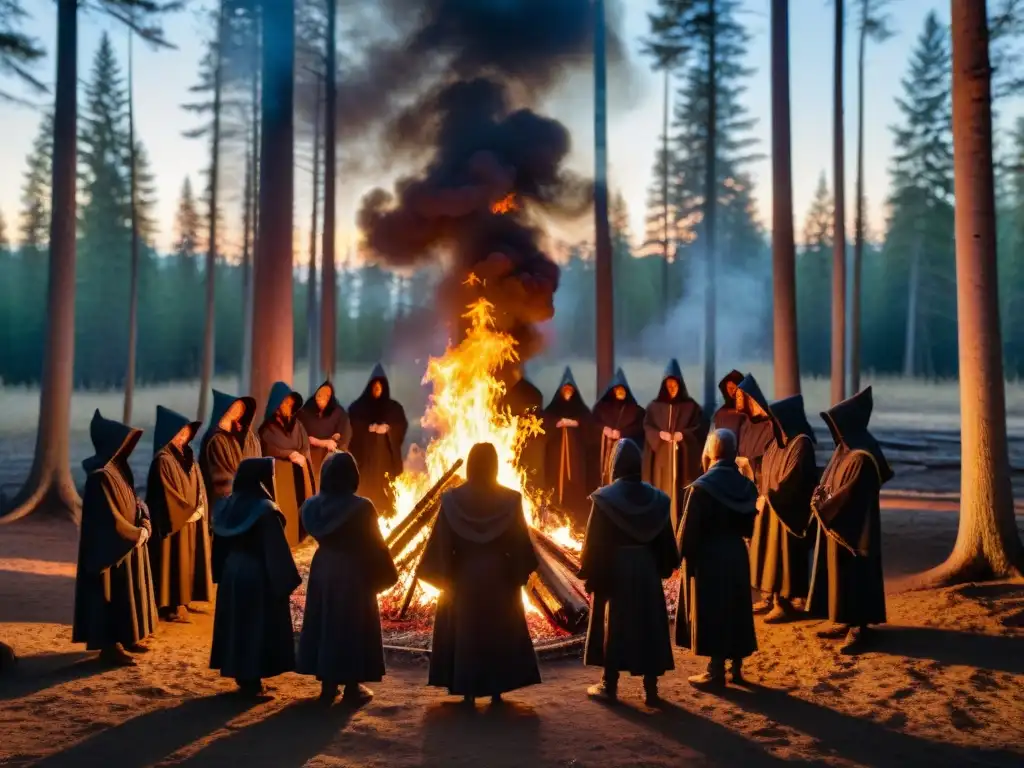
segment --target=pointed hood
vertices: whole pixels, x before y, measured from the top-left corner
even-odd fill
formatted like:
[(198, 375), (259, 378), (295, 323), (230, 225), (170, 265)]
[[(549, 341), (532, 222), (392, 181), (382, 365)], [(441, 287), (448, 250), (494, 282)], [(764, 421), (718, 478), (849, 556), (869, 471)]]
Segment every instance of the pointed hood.
[(613, 456), (612, 483), (597, 490), (590, 497), (595, 504), (616, 526), (641, 543), (649, 543), (670, 523), (671, 498), (653, 486), (641, 480), (642, 464), (642, 453), (636, 443), (628, 439), (622, 439), (617, 442)]
[(328, 456), (321, 469), (319, 494), (307, 500), (302, 507), (301, 516), (304, 529), (312, 536), (318, 540), (333, 533), (350, 520), (359, 512), (372, 506), (372, 502), (356, 494), (359, 484), (359, 473), (357, 463), (349, 452), (337, 452)]
[(768, 401), (756, 380), (752, 374), (747, 374), (738, 385), (738, 390), (742, 391), (745, 396), (749, 397), (756, 402), (765, 413), (765, 417), (761, 419), (757, 419), (747, 414), (750, 419), (754, 422), (761, 421), (772, 418), (772, 413)]
[[(332, 382), (329, 379), (320, 385), (302, 405), (302, 409), (317, 416), (328, 416), (336, 409), (341, 407), (336, 395), (336, 391)], [(317, 397), (322, 390), (326, 390), (329, 394), (328, 402), (322, 412), (317, 403)]]
[[(566, 366), (559, 384), (552, 399), (549, 404), (548, 408), (556, 410), (570, 406), (576, 408), (588, 409), (582, 398), (580, 391), (576, 383), (570, 367)], [(562, 388), (568, 385), (573, 388), (573, 394), (568, 401), (563, 399), (561, 393)]]
[(803, 397), (800, 393), (774, 402), (770, 404), (770, 410), (777, 429), (776, 436), (782, 446), (802, 434), (808, 436), (812, 442), (816, 443), (814, 432), (806, 417)]
[(841, 444), (852, 450), (862, 450), (872, 454), (876, 461), (880, 474), (880, 482), (884, 484), (893, 478), (894, 474), (877, 441), (868, 430), (870, 419), (873, 409), (873, 388), (869, 386), (853, 396), (837, 404), (827, 411), (820, 414), (829, 428), (834, 442), (837, 446)]
[[(624, 372), (620, 366), (616, 371), (614, 376), (597, 402), (617, 403), (622, 402), (634, 405), (638, 405), (634, 395), (631, 390)], [(626, 397), (624, 401), (616, 401), (613, 393), (615, 388), (621, 386), (626, 390)]]
[(293, 406), (291, 419), (294, 420), (299, 409), (303, 404), (303, 400), (300, 394), (292, 389), (288, 384), (282, 381), (274, 382), (269, 395), (264, 415), (264, 422), (269, 422), (275, 418), (279, 410), (286, 400), (292, 400)]
[(740, 472), (735, 462), (722, 460), (712, 465), (709, 470), (690, 485), (701, 488), (733, 512), (745, 514), (756, 514), (756, 505), (758, 494), (756, 486)]
[(234, 478), (231, 495), (217, 503), (213, 517), (213, 530), (216, 535), (227, 537), (239, 535), (247, 531), (266, 513), (274, 512), (283, 518), (275, 503), (274, 460), (270, 458), (252, 458), (243, 460), (240, 464)]
[[(690, 399), (681, 368), (677, 360), (673, 358), (669, 362), (664, 371), (660, 388), (656, 400), (665, 403), (677, 403)], [(675, 398), (670, 397), (667, 391), (666, 385), (667, 379), (675, 379), (679, 384), (679, 390)]]
[(220, 421), (235, 402), (241, 401), (245, 409), (243, 415), (240, 420), (241, 428), (238, 433), (234, 433), (239, 440), (244, 442), (245, 436), (251, 428), (256, 415), (256, 403), (254, 398), (247, 396), (236, 396), (212, 389), (213, 398), (211, 415), (205, 436), (209, 436), (220, 429)]
[[(389, 380), (382, 364), (377, 362), (372, 370), (369, 378), (359, 400), (371, 400), (378, 399), (382, 401), (388, 401), (391, 397)], [(382, 383), (382, 392), (380, 398), (373, 398), (372, 391), (372, 385), (376, 380)]]
[(166, 407), (158, 405), (156, 411), (156, 418), (154, 430), (153, 451), (154, 456), (170, 444), (171, 440), (183, 429), (189, 428), (189, 435), (185, 446), (187, 454), (192, 452), (189, 445), (194, 439), (202, 423), (198, 421), (191, 421), (186, 417)]
[(521, 514), (521, 497), (519, 493), (498, 484), (498, 455), (491, 443), (478, 443), (471, 448), (466, 463), (466, 482), (458, 488), (445, 492), (442, 496), (442, 510), (455, 533), (471, 542), (484, 543), (492, 541), (504, 533), (514, 521), (517, 514)]
[(723, 397), (724, 402), (727, 407), (735, 408), (735, 396), (729, 394), (728, 385), (731, 384), (737, 386), (743, 381), (744, 375), (739, 371), (734, 369), (727, 374), (719, 383), (719, 389)]
[(144, 431), (103, 417), (97, 408), (90, 424), (90, 437), (96, 454), (82, 461), (82, 465), (86, 472), (98, 470), (119, 459), (126, 461), (134, 450)]

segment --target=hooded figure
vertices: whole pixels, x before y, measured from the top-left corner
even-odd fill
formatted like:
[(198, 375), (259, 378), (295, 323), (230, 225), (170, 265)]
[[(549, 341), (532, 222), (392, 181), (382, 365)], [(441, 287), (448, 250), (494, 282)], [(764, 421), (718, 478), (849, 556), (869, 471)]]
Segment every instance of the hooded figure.
[(403, 445), (408, 427), (407, 417), (401, 404), (391, 398), (389, 381), (382, 366), (378, 363), (373, 370), (364, 391), (349, 409), (352, 431), (351, 452), (359, 467), (362, 489), (381, 515), (387, 518), (394, 514), (391, 484), (403, 471)]
[(318, 491), (322, 465), (327, 456), (335, 452), (348, 450), (352, 434), (352, 429), (347, 412), (337, 399), (333, 384), (329, 380), (322, 383), (299, 410), (297, 416), (304, 427), (309, 438), (312, 463), (312, 476)]
[(707, 425), (701, 408), (688, 394), (679, 364), (674, 358), (666, 368), (658, 395), (647, 407), (644, 421), (645, 441), (643, 479), (671, 496), (673, 525), (677, 528), (684, 489), (701, 474), (701, 453), (707, 434)]
[(728, 430), (717, 430), (709, 437), (702, 462), (707, 471), (690, 486), (677, 539), (682, 558), (675, 635), (677, 645), (691, 650), (695, 655), (711, 657), (706, 674), (691, 677), (690, 682), (696, 686), (722, 685), (725, 681), (725, 660), (731, 660), (733, 682), (742, 682), (742, 660), (757, 649), (752, 611), (748, 555), (744, 539), (750, 537), (756, 515), (757, 489), (740, 471), (735, 463), (736, 449), (735, 436)]
[(775, 440), (775, 425), (767, 408), (767, 401), (753, 375), (748, 373), (736, 388), (736, 407), (745, 417), (737, 437), (739, 465), (744, 474), (756, 484), (759, 482), (763, 455)]
[(834, 626), (819, 633), (822, 638), (847, 637), (842, 649), (853, 654), (865, 644), (868, 625), (886, 623), (886, 609), (881, 555), (880, 490), (894, 475), (878, 443), (868, 430), (873, 403), (871, 386), (820, 414), (830, 430), (836, 448), (812, 497), (811, 506), (819, 527), (807, 611), (816, 616), (827, 615)]
[[(514, 379), (514, 383), (506, 383), (506, 390), (501, 402), (501, 408), (507, 408), (512, 416), (522, 419), (524, 416), (531, 415), (537, 418), (542, 429), (543, 396), (540, 390), (524, 376), (521, 368), (511, 366), (507, 377)], [(519, 457), (519, 465), (526, 475), (526, 480), (531, 488), (539, 490), (545, 488), (544, 467), (545, 441), (542, 433), (525, 437)]]
[(259, 440), (251, 429), (256, 413), (256, 404), (254, 398), (232, 396), (214, 389), (211, 419), (201, 442), (199, 463), (211, 509), (222, 499), (230, 495), (235, 474), (242, 460), (262, 457), (262, 452)]
[(304, 527), (319, 545), (311, 564), (307, 586), (304, 618), (298, 648), (298, 673), (316, 677), (322, 684), (322, 699), (330, 701), (337, 696), (339, 685), (345, 685), (344, 700), (353, 703), (366, 702), (373, 693), (360, 683), (381, 681), (385, 672), (384, 653), (377, 594), (397, 583), (398, 573), (380, 531), (377, 513), (371, 501), (358, 495), (359, 472), (351, 453), (339, 452), (328, 457), (323, 466), (320, 493), (306, 501), (301, 511)]
[(127, 461), (142, 435), (142, 431), (105, 418), (96, 409), (90, 425), (90, 436), (96, 453), (82, 463), (87, 475), (84, 494), (76, 579), (72, 643), (85, 643), (87, 650), (100, 650), (104, 662), (131, 667), (135, 663), (123, 650), (137, 650), (139, 642), (154, 632), (158, 614), (153, 585), (149, 554), (146, 544), (152, 531), (147, 506), (136, 497), (134, 477)]
[(238, 467), (231, 496), (219, 502), (214, 511), (214, 579), (219, 584), (215, 611), (210, 668), (220, 671), (221, 676), (234, 678), (243, 692), (256, 695), (263, 691), (262, 680), (295, 669), (294, 640), (290, 609), (290, 594), (302, 583), (284, 533), (284, 519), (274, 500), (274, 463), (270, 458), (245, 459)]
[(298, 413), (303, 403), (301, 396), (285, 383), (280, 381), (273, 384), (268, 400), (263, 422), (258, 431), (264, 457), (274, 458), (275, 474), (276, 502), (285, 518), (285, 532), (290, 547), (294, 548), (307, 536), (302, 526), (299, 511), (303, 502), (313, 495), (315, 483), (312, 472), (312, 459), (310, 455), (310, 442), (304, 426), (298, 418)]
[(593, 408), (593, 414), (596, 425), (601, 431), (600, 443), (599, 480), (602, 485), (607, 485), (613, 482), (613, 463), (617, 444), (620, 439), (628, 439), (640, 446), (644, 440), (644, 426), (645, 410), (639, 405), (630, 389), (624, 372), (619, 368), (608, 387)]
[(190, 443), (195, 437), (201, 424), (162, 406), (157, 406), (154, 440), (154, 456), (149, 469), (146, 491), (146, 502), (150, 512), (153, 533), (148, 545), (154, 576), (154, 587), (158, 606), (164, 619), (187, 623), (189, 605), (191, 601), (211, 602), (213, 598), (210, 539), (207, 520), (208, 506), (204, 483)]
[(436, 609), (428, 682), (430, 686), (446, 688), (450, 694), (463, 696), (468, 704), (485, 695), (497, 701), (503, 693), (542, 682), (525, 615), (521, 591), (539, 562), (525, 521), (521, 494), (497, 484), (498, 460), (494, 446), (486, 443), (473, 446), (466, 461), (466, 484), (442, 494), (441, 509), (419, 567), (420, 578), (441, 590)]
[(736, 402), (737, 387), (745, 376), (738, 370), (731, 370), (719, 383), (719, 389), (723, 397), (724, 403), (715, 413), (712, 421), (713, 429), (729, 429), (739, 437), (748, 418), (743, 412), (737, 409)]
[(775, 435), (763, 457), (758, 486), (758, 519), (749, 549), (752, 585), (765, 599), (754, 606), (754, 613), (771, 611), (764, 619), (769, 624), (794, 617), (792, 600), (804, 600), (809, 590), (809, 553), (805, 537), (811, 517), (810, 500), (818, 481), (813, 431), (806, 419), (802, 395), (795, 395), (770, 404), (759, 402), (759, 407), (770, 413)]
[(545, 472), (546, 486), (552, 494), (552, 500), (559, 509), (568, 515), (577, 531), (585, 528), (588, 512), (588, 496), (597, 483), (594, 452), (596, 433), (592, 414), (580, 395), (570, 368), (566, 367), (557, 391), (543, 413), (545, 436)]
[(612, 482), (591, 494), (593, 505), (581, 555), (580, 577), (593, 597), (584, 659), (585, 665), (604, 667), (603, 681), (587, 691), (593, 697), (616, 699), (620, 671), (643, 676), (646, 696), (649, 704), (658, 700), (657, 681), (661, 674), (674, 668), (667, 609), (662, 581), (678, 567), (679, 561), (670, 515), (671, 500), (667, 495), (641, 480), (642, 454), (636, 443), (626, 438), (617, 442), (613, 456)]

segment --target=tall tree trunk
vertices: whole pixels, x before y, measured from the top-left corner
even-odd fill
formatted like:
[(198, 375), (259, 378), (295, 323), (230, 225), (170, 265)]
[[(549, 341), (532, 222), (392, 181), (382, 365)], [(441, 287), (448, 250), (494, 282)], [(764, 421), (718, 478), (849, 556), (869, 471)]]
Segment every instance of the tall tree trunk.
[(21, 518), (40, 508), (67, 513), (76, 520), (80, 519), (81, 501), (70, 472), (69, 439), (74, 366), (76, 238), (77, 94), (77, 0), (58, 0), (57, 17), (56, 90), (55, 94), (46, 339), (44, 348), (38, 426), (33, 462), (28, 478), (1, 520), (6, 523)]
[(243, 324), (242, 328), (243, 342), (243, 356), (239, 387), (242, 392), (248, 391), (247, 381), (249, 372), (247, 367), (249, 360), (247, 356), (251, 350), (245, 340), (250, 336), (246, 329), (251, 326), (251, 315), (249, 314), (252, 265), (253, 235), (254, 202), (253, 187), (254, 183), (252, 161), (256, 151), (251, 146), (247, 146), (243, 196), (243, 247), (241, 263)]
[(772, 77), (771, 81), (772, 99), (773, 224), (772, 231), (773, 271), (773, 327), (775, 398), (779, 399), (800, 393), (793, 212), (789, 70), (788, 21), (789, 0), (772, 0), (771, 35)]
[(918, 300), (920, 285), (920, 265), (922, 245), (919, 238), (915, 243), (911, 256), (908, 291), (907, 317), (905, 327), (905, 339), (903, 369), (903, 377), (911, 378), (915, 375), (917, 331), (919, 313), (918, 308)]
[(261, 28), (258, 2), (253, 8), (254, 24), (251, 68), (252, 74), (250, 86), (251, 112), (251, 154), (248, 159), (251, 182), (250, 190), (252, 251), (251, 262), (243, 268), (243, 288), (242, 361), (240, 377), (240, 392), (251, 393), (252, 348), (252, 339), (256, 240), (258, 236), (259, 211), (258, 206), (260, 183), (260, 108)]
[(320, 362), (325, 378), (332, 379), (335, 371), (337, 314), (336, 227), (336, 211), (337, 69), (336, 51), (337, 43), (337, 0), (327, 0), (327, 36), (325, 98), (326, 119), (325, 130), (325, 158), (323, 231), (321, 281)]
[(832, 292), (831, 398), (833, 404), (845, 399), (846, 311), (846, 270), (845, 185), (843, 68), (844, 0), (835, 0), (834, 58), (834, 124), (833, 147), (834, 175), (834, 226)]
[(607, 79), (605, 0), (595, 0), (594, 84), (595, 92), (594, 116), (595, 152), (594, 204), (595, 212), (595, 255), (596, 353), (597, 391), (603, 391), (614, 375), (614, 311), (613, 262), (609, 215), (609, 196), (607, 170)]
[(202, 362), (197, 420), (203, 421), (206, 417), (215, 362), (215, 292), (218, 245), (218, 219), (219, 157), (221, 124), (222, 70), (225, 17), (224, 1), (220, 1), (218, 9), (217, 28), (214, 58), (214, 92), (211, 145), (208, 248), (205, 269), (205, 315)]
[(864, 239), (864, 89), (865, 55), (868, 24), (869, 3), (865, 0), (861, 5), (862, 13), (859, 38), (858, 67), (857, 121), (858, 121), (855, 217), (855, 238), (853, 254), (852, 285), (850, 376), (850, 387), (852, 394), (860, 390), (861, 356), (861, 327), (862, 291), (861, 286)]
[(309, 390), (311, 397), (319, 383), (318, 334), (319, 313), (317, 302), (317, 270), (316, 266), (320, 176), (321, 103), (320, 82), (318, 77), (315, 111), (313, 144), (312, 201), (311, 228), (309, 246), (309, 260), (307, 278), (307, 300), (308, 368)]
[(262, 0), (262, 123), (259, 200), (253, 299), (251, 394), (257, 401), (258, 413), (262, 413), (272, 384), (277, 380), (292, 383), (294, 368), (293, 266), (294, 130), (295, 8), (293, 3)]
[(132, 420), (133, 400), (136, 371), (138, 321), (139, 269), (140, 250), (138, 224), (137, 201), (137, 175), (134, 121), (133, 60), (133, 30), (129, 28), (128, 37), (128, 102), (129, 138), (130, 234), (130, 291), (127, 365), (123, 407), (123, 423), (130, 424)]
[(951, 0), (952, 33), (954, 174), (959, 364), (961, 401), (961, 506), (957, 539), (949, 559), (931, 573), (931, 580), (946, 583), (1021, 576), (1024, 571), (1024, 553), (1016, 525), (1007, 442), (1004, 378), (998, 296), (996, 252), (996, 225), (992, 144), (991, 79), (986, 3), (981, 0)]
[(707, 283), (705, 291), (704, 375), (703, 404), (706, 414), (714, 413), (717, 404), (716, 347), (717, 291), (716, 267), (717, 185), (717, 73), (716, 69), (717, 51), (717, 17), (714, 0), (708, 0), (709, 25), (707, 102), (708, 106), (706, 131), (703, 229)]
[(663, 109), (662, 164), (663, 226), (663, 246), (661, 313), (661, 323), (666, 323), (669, 315), (670, 295), (669, 265), (670, 259), (669, 233), (670, 229), (669, 178), (669, 129), (671, 69), (666, 65), (664, 76)]

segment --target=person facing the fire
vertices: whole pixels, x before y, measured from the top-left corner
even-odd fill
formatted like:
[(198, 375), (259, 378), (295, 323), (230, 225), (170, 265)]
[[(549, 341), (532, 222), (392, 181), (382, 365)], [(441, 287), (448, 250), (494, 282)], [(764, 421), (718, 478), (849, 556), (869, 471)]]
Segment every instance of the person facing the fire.
[(701, 452), (707, 433), (707, 426), (702, 409), (689, 395), (678, 362), (673, 358), (666, 368), (658, 394), (647, 407), (644, 420), (645, 443), (643, 476), (645, 480), (669, 495), (672, 501), (672, 518), (674, 527), (678, 525), (684, 489), (701, 474)]
[(630, 388), (624, 372), (619, 368), (605, 392), (592, 409), (596, 426), (601, 429), (599, 464), (601, 485), (610, 485), (613, 481), (613, 460), (617, 444), (620, 439), (633, 440), (638, 446), (643, 444), (645, 411), (637, 402)]
[(662, 582), (679, 566), (679, 559), (670, 516), (671, 499), (664, 493), (641, 480), (642, 454), (636, 443), (627, 438), (616, 442), (612, 463), (612, 482), (591, 494), (593, 504), (581, 555), (579, 576), (584, 582), (587, 593), (593, 595), (584, 659), (585, 665), (604, 667), (603, 681), (587, 690), (591, 698), (617, 699), (619, 674), (623, 672), (643, 677), (646, 701), (650, 706), (658, 701), (658, 677), (674, 667), (668, 615)]
[(319, 386), (312, 396), (300, 408), (297, 415), (309, 438), (310, 446), (310, 456), (312, 460), (311, 472), (317, 491), (321, 475), (321, 468), (326, 458), (335, 452), (348, 450), (352, 434), (351, 424), (347, 412), (337, 399), (333, 384), (328, 380)]
[(869, 641), (868, 626), (887, 622), (881, 551), (880, 489), (895, 476), (877, 441), (868, 429), (873, 403), (872, 388), (867, 388), (821, 414), (831, 432), (835, 449), (810, 502), (818, 525), (818, 530), (807, 610), (813, 615), (827, 614), (833, 625), (817, 634), (822, 639), (846, 638), (841, 649), (844, 653), (858, 653)]
[(90, 425), (90, 436), (96, 453), (82, 462), (86, 475), (76, 576), (72, 642), (85, 644), (87, 650), (99, 650), (102, 662), (113, 665), (134, 666), (135, 661), (124, 652), (146, 650), (138, 644), (154, 632), (158, 613), (154, 592), (147, 542), (152, 530), (147, 506), (136, 496), (134, 478), (128, 459), (142, 435), (142, 431), (105, 418), (96, 409)]
[(554, 505), (568, 516), (576, 530), (584, 529), (589, 511), (588, 497), (596, 484), (594, 440), (596, 436), (592, 413), (583, 400), (570, 369), (566, 367), (557, 391), (543, 413), (545, 436), (545, 479)]
[(402, 449), (409, 423), (402, 405), (391, 397), (389, 381), (382, 365), (377, 363), (362, 394), (348, 409), (352, 428), (351, 451), (359, 467), (363, 491), (381, 515), (389, 519), (394, 513), (391, 483), (402, 473), (403, 467)]
[(737, 409), (746, 417), (741, 429), (737, 435), (738, 455), (738, 463), (742, 472), (757, 485), (759, 481), (763, 456), (775, 439), (774, 424), (766, 408), (767, 402), (758, 384), (752, 374), (747, 374), (737, 387), (735, 397)]
[(211, 509), (222, 499), (230, 495), (235, 474), (241, 462), (245, 459), (262, 457), (262, 451), (259, 440), (251, 428), (256, 412), (256, 401), (250, 397), (235, 397), (214, 389), (210, 423), (201, 441), (199, 463)]
[(232, 494), (218, 503), (213, 514), (214, 546), (213, 569), (218, 588), (214, 620), (210, 667), (225, 677), (234, 678), (242, 693), (255, 696), (264, 693), (263, 680), (295, 669), (295, 650), (290, 608), (290, 595), (301, 583), (284, 531), (284, 518), (274, 500), (274, 463), (270, 458), (243, 459), (234, 478)]
[[(544, 430), (541, 419), (543, 408), (543, 396), (540, 390), (526, 377), (521, 364), (510, 364), (501, 371), (501, 376), (505, 384), (506, 389), (500, 404), (501, 408), (507, 408), (511, 416), (519, 418), (522, 426), (525, 417), (533, 416), (538, 420), (540, 429)], [(544, 434), (540, 432), (525, 436), (519, 458), (519, 465), (525, 473), (528, 486), (532, 489), (541, 490), (545, 488), (544, 467)]]
[(313, 495), (315, 483), (312, 473), (312, 459), (310, 455), (310, 439), (297, 415), (303, 403), (301, 395), (294, 391), (284, 382), (278, 381), (272, 386), (265, 411), (264, 420), (258, 431), (264, 457), (275, 459), (275, 473), (276, 501), (286, 521), (285, 530), (289, 545), (294, 549), (306, 536), (299, 513), (302, 503)]
[(146, 488), (146, 502), (149, 507), (153, 532), (148, 545), (153, 569), (155, 594), (162, 619), (188, 624), (192, 601), (210, 602), (214, 599), (211, 569), (211, 545), (207, 521), (208, 507), (204, 484), (190, 444), (201, 424), (162, 406), (158, 405), (154, 433), (154, 457), (150, 465)]
[(749, 548), (752, 587), (764, 597), (754, 607), (754, 613), (770, 612), (764, 619), (766, 623), (781, 622), (795, 618), (794, 601), (806, 599), (809, 587), (809, 554), (805, 537), (811, 517), (810, 499), (818, 481), (813, 431), (806, 419), (802, 395), (795, 395), (768, 405), (759, 390), (748, 392), (747, 397), (757, 401), (760, 408), (769, 413), (776, 435), (763, 457), (758, 486), (758, 518)]
[(704, 472), (688, 489), (677, 541), (682, 558), (675, 635), (676, 644), (699, 656), (711, 657), (707, 672), (688, 678), (694, 687), (720, 687), (725, 684), (725, 662), (730, 659), (732, 682), (742, 683), (742, 660), (757, 649), (751, 602), (749, 566), (745, 539), (752, 535), (758, 495), (755, 485), (741, 473), (736, 464), (737, 449), (735, 434), (725, 429), (710, 433), (702, 459)]
[(357, 706), (370, 700), (374, 693), (362, 683), (381, 681), (385, 673), (384, 652), (377, 595), (397, 583), (398, 573), (380, 531), (376, 510), (371, 501), (358, 495), (359, 472), (353, 456), (345, 451), (330, 454), (323, 465), (319, 493), (304, 503), (301, 513), (304, 527), (319, 545), (310, 565), (303, 623), (298, 646), (297, 672), (316, 677), (321, 683), (321, 701), (331, 702), (337, 697), (340, 684), (344, 686), (343, 702)]
[(733, 369), (719, 383), (719, 389), (723, 397), (724, 404), (715, 412), (712, 421), (712, 429), (729, 429), (739, 438), (742, 432), (742, 428), (747, 419), (746, 414), (737, 409), (736, 399), (738, 386), (745, 376), (740, 371)]
[(418, 576), (441, 591), (436, 609), (427, 685), (446, 688), (452, 695), (463, 696), (466, 704), (473, 705), (476, 698), (490, 696), (493, 703), (498, 703), (504, 693), (542, 682), (526, 618), (521, 591), (539, 562), (524, 516), (521, 494), (498, 484), (498, 456), (493, 444), (481, 443), (472, 447), (466, 461), (466, 483), (442, 494), (441, 507), (419, 567)]

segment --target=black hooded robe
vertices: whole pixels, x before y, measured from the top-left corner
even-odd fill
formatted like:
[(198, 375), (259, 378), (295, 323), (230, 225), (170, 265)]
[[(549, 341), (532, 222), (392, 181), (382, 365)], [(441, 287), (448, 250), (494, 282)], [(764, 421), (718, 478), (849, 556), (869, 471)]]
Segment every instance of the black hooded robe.
[(349, 453), (336, 453), (328, 458), (323, 467), (322, 488), (318, 495), (306, 501), (302, 509), (303, 525), (319, 546), (312, 559), (307, 586), (304, 618), (298, 646), (298, 672), (330, 684), (348, 684), (380, 681), (385, 673), (384, 649), (377, 595), (397, 583), (398, 573), (380, 531), (376, 510), (369, 500), (356, 495), (360, 477), (354, 460)]
[[(203, 480), (192, 450), (189, 444), (199, 429), (200, 422), (190, 422), (186, 417), (158, 405), (154, 435), (154, 457), (149, 470), (146, 491), (146, 501), (150, 514), (154, 533), (148, 544), (154, 577), (154, 586), (158, 607), (165, 610), (174, 610), (193, 601), (211, 602), (213, 598), (209, 525), (205, 518), (210, 514)], [(181, 452), (170, 441), (184, 428), (189, 428), (189, 439)], [(197, 511), (203, 514), (199, 520), (188, 522)]]
[[(701, 408), (688, 394), (679, 364), (673, 358), (666, 368), (657, 397), (647, 407), (644, 422), (645, 439), (643, 479), (671, 497), (673, 525), (677, 527), (685, 488), (701, 475), (701, 458), (708, 431), (708, 427)], [(675, 444), (661, 439), (660, 432), (682, 433), (683, 440)], [(667, 394), (666, 381), (671, 378), (679, 382), (679, 391), (674, 399)]]
[[(569, 516), (575, 530), (584, 530), (589, 512), (589, 494), (597, 484), (595, 440), (596, 435), (592, 413), (583, 400), (570, 369), (566, 368), (555, 395), (542, 413), (545, 433), (545, 471), (546, 485), (555, 506)], [(574, 389), (569, 401), (562, 398), (561, 389), (567, 385)], [(576, 422), (577, 426), (556, 427), (562, 419)]]
[(246, 459), (239, 466), (234, 481), (232, 494), (217, 505), (214, 512), (214, 576), (218, 589), (214, 620), (210, 667), (223, 676), (246, 682), (272, 677), (295, 669), (295, 647), (290, 608), (290, 595), (301, 583), (284, 531), (284, 519), (274, 501), (274, 469), (272, 459)]
[[(539, 389), (523, 376), (506, 391), (501, 403), (502, 407), (507, 408), (513, 417), (522, 417), (530, 413), (542, 421), (543, 397)], [(545, 488), (544, 462), (545, 454), (545, 434), (525, 437), (519, 457), (519, 465), (525, 473), (529, 487), (539, 490)], [(542, 422), (541, 429), (545, 428)]]
[(630, 439), (617, 443), (613, 466), (614, 482), (591, 494), (593, 506), (581, 555), (580, 577), (593, 597), (584, 657), (584, 664), (637, 675), (660, 675), (674, 668), (669, 622), (663, 583), (680, 564), (671, 522), (669, 496), (641, 480), (642, 455), (639, 447)]
[[(319, 386), (298, 412), (298, 418), (304, 427), (308, 436), (320, 440), (336, 440), (339, 451), (348, 451), (352, 435), (352, 428), (347, 412), (337, 399), (333, 384), (328, 380)], [(312, 459), (312, 475), (316, 490), (319, 490), (320, 471), (324, 461), (327, 457), (327, 449), (310, 444), (310, 455)], [(331, 394), (327, 406), (321, 411), (315, 399), (320, 391), (326, 389)]]
[(821, 414), (830, 429), (836, 447), (812, 500), (812, 509), (818, 522), (818, 531), (807, 611), (816, 616), (827, 616), (833, 623), (856, 627), (885, 623), (887, 619), (881, 551), (880, 488), (893, 477), (893, 473), (878, 443), (868, 430), (873, 403), (872, 391), (869, 387)]
[[(263, 456), (274, 459), (275, 475), (276, 501), (286, 521), (285, 532), (290, 547), (294, 548), (307, 537), (300, 518), (300, 509), (305, 500), (313, 496), (315, 485), (309, 438), (298, 414), (303, 402), (300, 395), (283, 382), (275, 382), (269, 395), (263, 421), (258, 430)], [(292, 402), (292, 416), (283, 426), (277, 418), (280, 409), (289, 398)], [(305, 465), (301, 466), (291, 461), (290, 457), (293, 452), (304, 456)]]
[(742, 475), (735, 463), (717, 462), (689, 488), (677, 539), (682, 559), (675, 633), (676, 645), (689, 649), (697, 656), (736, 660), (750, 656), (757, 648), (751, 599), (749, 565), (744, 537), (750, 537), (756, 512), (757, 490), (753, 483)]
[(724, 403), (715, 413), (712, 422), (712, 430), (728, 429), (736, 435), (739, 440), (744, 425), (747, 421), (747, 415), (736, 409), (735, 395), (730, 396), (727, 385), (731, 383), (738, 386), (744, 377), (740, 371), (732, 370), (719, 383), (719, 389), (723, 397)]
[[(359, 467), (361, 480), (361, 489), (382, 516), (389, 519), (394, 513), (391, 484), (403, 471), (403, 446), (408, 428), (408, 421), (402, 405), (391, 398), (389, 381), (382, 366), (377, 363), (364, 390), (358, 399), (350, 405), (349, 414), (352, 429), (351, 452)], [(386, 434), (370, 432), (370, 426), (387, 424), (389, 428)], [(378, 380), (382, 386), (381, 396), (375, 399), (372, 394), (372, 384)]]
[(813, 432), (806, 419), (802, 395), (796, 395), (770, 404), (769, 408), (776, 431), (776, 438), (763, 457), (759, 487), (762, 508), (759, 514), (759, 521), (764, 521), (764, 528), (756, 527), (750, 546), (752, 586), (766, 595), (777, 594), (786, 599), (805, 599), (809, 589), (809, 555), (806, 534), (811, 517), (810, 500), (818, 481)]
[(440, 513), (430, 537), (419, 569), (420, 578), (441, 590), (436, 609), (428, 679), (428, 685), (447, 689), (453, 695), (480, 697), (497, 695), (542, 682), (525, 614), (521, 591), (539, 562), (524, 518), (521, 494), (500, 486), (480, 490), (467, 484), (443, 493)]
[[(639, 447), (644, 443), (644, 419), (647, 412), (637, 402), (628, 384), (625, 374), (620, 367), (603, 395), (593, 407), (593, 415), (600, 441), (599, 466), (599, 481), (602, 486), (612, 483), (613, 465), (613, 456), (618, 439), (630, 439)], [(615, 399), (614, 388), (621, 386), (626, 390), (626, 400), (620, 401)], [(617, 437), (603, 433), (606, 428), (619, 433)]]
[[(231, 494), (234, 477), (240, 463), (245, 459), (262, 457), (262, 451), (259, 440), (251, 428), (256, 414), (256, 401), (250, 397), (236, 397), (213, 389), (213, 401), (210, 421), (201, 441), (199, 463), (205, 486), (210, 509), (215, 507), (217, 502)], [(241, 401), (246, 408), (235, 433), (220, 429), (220, 421), (236, 401)], [(209, 517), (212, 526), (212, 513)]]
[(72, 643), (85, 643), (87, 650), (101, 650), (118, 644), (129, 649), (154, 632), (158, 619), (148, 548), (139, 544), (143, 529), (152, 531), (148, 510), (135, 494), (133, 476), (127, 461), (142, 435), (142, 431), (102, 417), (97, 409), (89, 427), (95, 455), (82, 462), (87, 474), (83, 503), (75, 591)]

